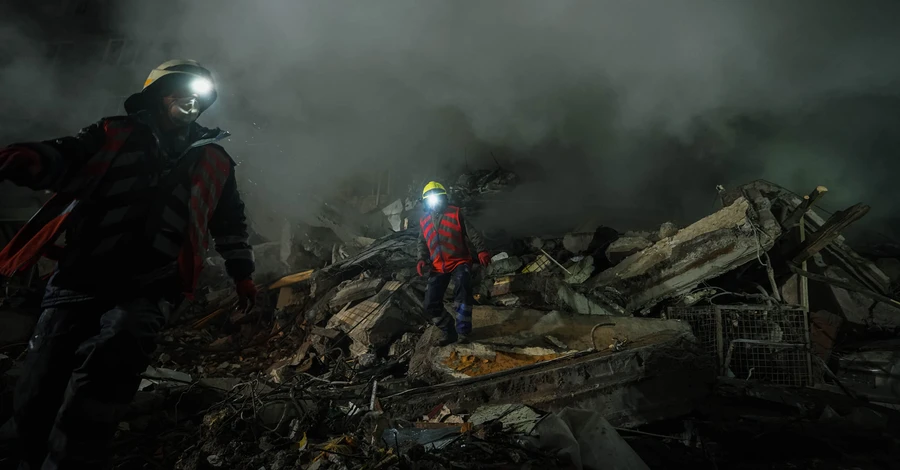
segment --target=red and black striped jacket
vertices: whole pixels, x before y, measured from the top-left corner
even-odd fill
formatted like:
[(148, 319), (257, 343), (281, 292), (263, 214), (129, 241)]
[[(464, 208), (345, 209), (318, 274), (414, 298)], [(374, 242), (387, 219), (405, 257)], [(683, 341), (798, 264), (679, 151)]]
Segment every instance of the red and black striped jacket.
[(474, 258), (468, 247), (470, 241), (477, 254), (487, 250), (480, 235), (468, 223), (458, 207), (450, 205), (440, 211), (427, 212), (420, 220), (421, 232), (418, 249), (420, 259), (430, 261), (435, 272), (440, 273), (449, 273), (462, 264), (471, 264)]
[[(226, 259), (227, 272), (237, 281), (249, 278), (255, 269), (243, 204), (237, 189), (233, 161), (218, 143), (229, 134), (192, 125), (182, 151), (176, 154), (161, 147), (159, 133), (153, 131), (147, 120), (133, 115), (103, 119), (72, 136), (38, 143), (17, 144), (0, 150), (0, 179), (37, 190), (49, 190), (56, 193), (0, 253), (0, 275), (8, 276), (32, 266), (40, 256), (54, 253), (59, 262), (53, 285), (92, 295), (137, 290), (160, 279), (174, 279), (184, 294), (190, 296), (195, 289), (211, 232), (218, 252)], [(59, 247), (58, 241), (64, 232), (65, 246)]]

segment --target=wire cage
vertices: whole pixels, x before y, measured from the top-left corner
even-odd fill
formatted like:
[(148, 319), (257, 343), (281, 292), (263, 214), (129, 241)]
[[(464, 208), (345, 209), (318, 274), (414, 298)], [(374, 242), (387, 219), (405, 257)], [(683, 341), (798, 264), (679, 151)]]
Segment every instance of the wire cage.
[(702, 349), (717, 360), (719, 375), (759, 381), (777, 385), (792, 386), (810, 385), (819, 382), (817, 368), (813, 366), (809, 345), (807, 315), (801, 307), (757, 305), (670, 307), (667, 312), (668, 318), (685, 321), (689, 323)]

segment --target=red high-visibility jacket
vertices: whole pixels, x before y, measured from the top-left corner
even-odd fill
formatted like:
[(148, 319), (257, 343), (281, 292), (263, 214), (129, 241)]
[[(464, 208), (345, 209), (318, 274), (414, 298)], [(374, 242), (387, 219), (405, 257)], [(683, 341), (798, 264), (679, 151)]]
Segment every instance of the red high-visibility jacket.
[[(451, 205), (439, 212), (429, 212), (420, 219), (420, 224), (422, 231), (422, 238), (420, 242), (420, 256), (427, 254), (435, 271), (439, 273), (450, 273), (458, 266), (472, 262), (473, 258), (466, 241), (471, 241), (476, 251), (485, 251), (483, 241), (477, 233), (471, 230), (466, 221), (464, 221), (459, 208)], [(427, 252), (421, 248), (427, 248)]]

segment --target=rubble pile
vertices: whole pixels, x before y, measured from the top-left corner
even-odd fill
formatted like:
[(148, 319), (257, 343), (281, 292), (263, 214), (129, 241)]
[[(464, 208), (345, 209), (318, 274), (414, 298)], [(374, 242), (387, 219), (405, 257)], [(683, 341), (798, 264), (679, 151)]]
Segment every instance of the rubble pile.
[[(833, 458), (863, 469), (888, 461), (896, 443), (898, 393), (900, 305), (893, 297), (900, 275), (887, 255), (873, 262), (851, 249), (839, 233), (869, 209), (859, 204), (823, 219), (813, 206), (827, 191), (820, 187), (803, 198), (771, 183), (760, 181), (719, 192), (721, 208), (684, 228), (667, 221), (656, 230), (623, 232), (590, 224), (563, 235), (512, 240), (492, 248), (492, 264), (472, 269), (476, 296), (471, 343), (437, 346), (438, 332), (423, 315), (424, 279), (415, 275), (417, 230), (410, 201), (396, 201), (380, 214), (393, 231), (375, 240), (341, 228), (295, 232), (288, 251), (281, 242), (257, 249), (263, 293), (252, 311), (240, 312), (220, 263), (210, 260), (201, 297), (175, 313), (129, 417), (120, 428), (116, 453), (117, 468), (310, 468), (534, 468), (548, 464), (563, 468), (663, 468), (682, 464), (698, 468), (753, 468), (748, 462), (783, 468), (808, 467), (823, 456), (800, 449), (810, 442), (827, 443)], [(450, 195), (477, 211), (478, 195), (512, 186), (515, 176), (500, 169), (462, 177)], [(764, 444), (788, 430), (802, 436), (795, 455), (748, 453), (747, 435)], [(859, 430), (870, 443), (857, 449), (833, 441), (838, 430)]]

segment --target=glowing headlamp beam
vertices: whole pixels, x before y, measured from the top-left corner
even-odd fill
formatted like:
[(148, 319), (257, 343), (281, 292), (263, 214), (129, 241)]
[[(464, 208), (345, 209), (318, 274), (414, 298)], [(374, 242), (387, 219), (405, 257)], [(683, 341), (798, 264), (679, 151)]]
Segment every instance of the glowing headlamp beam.
[(191, 82), (190, 87), (192, 92), (201, 95), (207, 95), (212, 92), (213, 88), (212, 82), (206, 79), (202, 78), (197, 78)]

